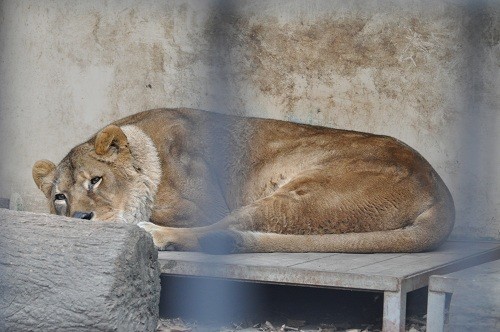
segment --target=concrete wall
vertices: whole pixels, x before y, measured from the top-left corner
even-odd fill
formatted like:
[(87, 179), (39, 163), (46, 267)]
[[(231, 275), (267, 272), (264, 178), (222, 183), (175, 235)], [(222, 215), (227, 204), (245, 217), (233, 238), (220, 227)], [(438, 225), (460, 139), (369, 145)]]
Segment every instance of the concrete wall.
[(500, 238), (499, 213), (499, 129), (500, 6), (498, 1), (246, 1), (1, 1), (0, 24), (0, 198), (20, 192), (28, 209), (38, 210), (43, 195), (36, 190), (31, 178), (31, 165), (42, 157), (57, 162), (75, 145), (112, 120), (149, 108), (186, 106), (228, 113), (274, 118), (370, 132), (395, 136), (417, 149), (434, 165), (452, 191), (457, 209), (456, 237), (468, 236)]

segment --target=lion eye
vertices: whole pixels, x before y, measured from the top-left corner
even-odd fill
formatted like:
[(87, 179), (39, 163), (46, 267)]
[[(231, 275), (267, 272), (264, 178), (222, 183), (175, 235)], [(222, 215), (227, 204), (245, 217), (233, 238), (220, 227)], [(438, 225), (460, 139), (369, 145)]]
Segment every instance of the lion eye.
[(102, 178), (103, 177), (96, 176), (98, 177), (93, 177), (90, 181), (91, 184), (94, 185), (99, 182)]
[(66, 200), (66, 196), (63, 194), (56, 194), (55, 196), (55, 200)]

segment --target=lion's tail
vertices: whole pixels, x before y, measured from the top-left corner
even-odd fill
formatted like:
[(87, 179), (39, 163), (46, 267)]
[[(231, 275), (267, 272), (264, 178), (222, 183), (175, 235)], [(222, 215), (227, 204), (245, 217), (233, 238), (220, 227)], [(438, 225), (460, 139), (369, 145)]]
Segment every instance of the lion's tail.
[(452, 201), (446, 200), (435, 204), (419, 215), (411, 225), (405, 228), (383, 231), (360, 233), (332, 234), (318, 235), (294, 235), (270, 233), (262, 233), (246, 231), (219, 231), (207, 234), (198, 240), (203, 251), (216, 254), (247, 252), (333, 252), (356, 253), (395, 252), (419, 252), (433, 249), (441, 244), (447, 237), (451, 231), (454, 221), (454, 209)]

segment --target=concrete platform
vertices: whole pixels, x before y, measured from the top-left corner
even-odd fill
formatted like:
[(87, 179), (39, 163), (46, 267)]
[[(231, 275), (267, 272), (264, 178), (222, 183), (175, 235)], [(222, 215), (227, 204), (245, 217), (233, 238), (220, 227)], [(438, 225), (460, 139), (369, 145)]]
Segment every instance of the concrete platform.
[(431, 276), (429, 282), (429, 289), (427, 323), (427, 332), (441, 332), (445, 330), (445, 322), (447, 298), (451, 296), (451, 301), (449, 311), (448, 331), (498, 331), (500, 327), (500, 259), (456, 272), (444, 275)]
[(344, 254), (322, 253), (280, 253), (258, 254), (241, 254), (222, 256), (215, 256), (192, 252), (159, 252), (159, 258), (162, 274), (219, 278), (253, 282), (358, 290), (380, 291), (384, 293), (383, 331), (404, 331), (407, 292), (427, 286), (431, 275), (449, 273), (482, 263), (500, 258), (500, 243), (482, 242), (467, 242), (449, 241), (435, 251), (426, 253), (402, 254)]

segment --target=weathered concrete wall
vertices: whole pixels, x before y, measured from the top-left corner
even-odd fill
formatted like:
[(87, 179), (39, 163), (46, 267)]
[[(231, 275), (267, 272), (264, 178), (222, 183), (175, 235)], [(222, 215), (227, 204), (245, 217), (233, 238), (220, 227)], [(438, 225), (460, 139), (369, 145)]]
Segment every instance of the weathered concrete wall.
[(2, 1), (0, 16), (0, 151), (2, 158), (0, 173), (0, 198), (20, 191), (29, 209), (36, 210), (42, 197), (31, 181), (31, 165), (43, 157), (58, 162), (69, 149), (112, 120), (149, 108), (185, 106), (229, 113), (284, 119), (395, 136), (417, 149), (434, 165), (452, 191), (457, 208), (456, 236), (491, 237), (500, 238), (499, 213), (499, 129), (500, 6), (498, 1), (285, 1), (111, 1)]

